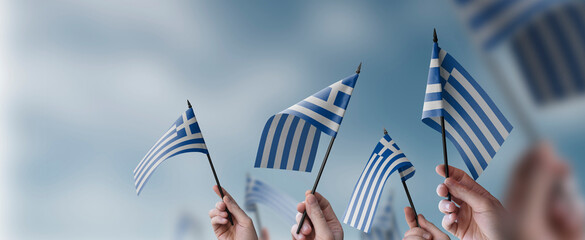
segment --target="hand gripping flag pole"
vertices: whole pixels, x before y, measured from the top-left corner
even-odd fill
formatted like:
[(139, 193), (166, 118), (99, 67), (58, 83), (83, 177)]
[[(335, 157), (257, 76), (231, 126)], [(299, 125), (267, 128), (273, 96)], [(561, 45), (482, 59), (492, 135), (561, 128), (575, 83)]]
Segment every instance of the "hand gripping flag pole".
[[(406, 180), (402, 179), (402, 183), (406, 194), (409, 201), (410, 205), (413, 210), (415, 215), (415, 219), (418, 227), (420, 227), (420, 225), (418, 219), (418, 215), (414, 205), (413, 201), (406, 183)], [(388, 133), (386, 129), (384, 127), (384, 135), (388, 135)]]
[[(311, 195), (315, 193), (323, 171), (325, 166), (332, 147), (335, 140), (335, 136), (334, 135), (331, 139), (322, 163), (319, 171), (311, 191)], [(306, 208), (302, 216), (297, 229), (296, 233), (298, 234), (300, 231), (302, 227), (304, 221), (307, 215), (307, 213)], [(356, 71), (356, 74), (360, 74), (361, 70), (362, 63), (360, 63)]]
[[(207, 151), (206, 155), (215, 180), (219, 190), (222, 200), (223, 202), (224, 194), (224, 193), (219, 181), (218, 177), (210, 156), (209, 151)], [(226, 206), (226, 211), (228, 215), (228, 219), (232, 226), (233, 225), (234, 225), (232, 217), (230, 211), (229, 211)], [(192, 109), (192, 106), (189, 101), (190, 100), (187, 100), (188, 108)]]
[[(444, 117), (442, 114), (440, 118), (441, 124), (442, 142), (443, 150), (443, 154), (445, 170), (445, 178), (449, 178), (449, 171), (448, 158), (446, 141), (445, 128), (445, 122)], [(438, 46), (438, 40), (436, 30), (435, 28), (433, 31), (433, 42), (437, 44)], [(447, 197), (448, 201), (451, 201), (451, 196), (449, 192)], [(418, 224), (418, 220), (417, 218), (417, 222)]]

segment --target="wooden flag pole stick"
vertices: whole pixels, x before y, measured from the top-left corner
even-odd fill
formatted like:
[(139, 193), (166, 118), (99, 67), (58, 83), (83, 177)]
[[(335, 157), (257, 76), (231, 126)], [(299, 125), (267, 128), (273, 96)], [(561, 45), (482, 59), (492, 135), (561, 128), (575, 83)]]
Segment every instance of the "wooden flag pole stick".
[[(446, 140), (445, 129), (445, 125), (444, 116), (441, 116), (440, 119), (441, 120), (442, 136), (443, 153), (445, 172), (445, 178), (449, 178), (449, 173), (448, 158)], [(436, 29), (434, 29), (433, 34), (433, 42), (434, 42), (438, 44), (438, 40), (436, 32)], [(451, 201), (451, 196), (449, 192), (447, 197), (448, 201)]]
[[(317, 186), (319, 182), (326, 163), (335, 139), (335, 137), (332, 137), (330, 141), (329, 145), (317, 176), (312, 189), (311, 194), (315, 194)], [(304, 221), (307, 215), (306, 208), (299, 223), (296, 233), (299, 234), (300, 231)], [(361, 61), (356, 71), (358, 75), (361, 71), (362, 62), (361, 64)]]
[[(214, 177), (219, 190), (222, 200), (223, 202), (224, 194), (223, 190), (221, 186), (218, 178), (213, 164), (210, 156), (209, 151), (208, 151), (206, 155), (212, 171)], [(228, 215), (228, 219), (232, 226), (233, 224), (234, 226), (233, 221), (230, 211), (227, 209), (227, 205), (226, 207), (226, 211)], [(189, 101), (188, 99), (187, 101), (189, 109), (190, 108), (192, 108), (192, 106)]]
[(415, 215), (415, 219), (418, 227), (420, 227), (420, 225), (418, 219), (418, 215), (414, 205), (409, 191), (407, 186), (406, 181), (402, 181), (403, 186), (405, 191), (411, 207), (413, 210)]

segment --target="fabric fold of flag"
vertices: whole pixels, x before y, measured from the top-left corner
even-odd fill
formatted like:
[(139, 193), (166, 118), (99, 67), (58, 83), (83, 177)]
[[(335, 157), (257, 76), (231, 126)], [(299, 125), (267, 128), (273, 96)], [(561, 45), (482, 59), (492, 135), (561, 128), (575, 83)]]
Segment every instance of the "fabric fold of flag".
[(297, 212), (296, 207), (297, 203), (294, 199), (278, 190), (261, 181), (248, 176), (247, 179), (245, 198), (245, 207), (247, 211), (256, 211), (257, 204), (261, 203), (271, 208), (275, 213), (280, 214), (287, 223), (292, 224), (297, 223), (295, 218)]
[(346, 211), (344, 217), (343, 222), (351, 226), (367, 233), (370, 231), (382, 191), (386, 181), (393, 172), (399, 170), (402, 181), (406, 181), (414, 175), (415, 171), (412, 164), (389, 135), (385, 134), (376, 146), (356, 184)]
[(442, 132), (440, 117), (444, 116), (446, 136), (453, 143), (460, 154), (474, 179), (477, 179), (486, 168), (513, 128), (510, 123), (487, 94), (471, 76), (450, 54), (438, 47), (434, 42), (422, 115), (422, 121), (429, 126), (437, 131)]
[(269, 168), (298, 171), (311, 172), (313, 167), (321, 133), (321, 131), (335, 138), (359, 75), (356, 73), (337, 82), (294, 105), (271, 117), (266, 123), (262, 133), (254, 167), (259, 168)]
[(162, 162), (171, 157), (188, 152), (201, 152), (207, 155), (208, 151), (196, 118), (192, 108), (188, 108), (163, 135), (147, 153), (134, 170), (135, 185), (138, 196), (146, 183), (154, 171)]

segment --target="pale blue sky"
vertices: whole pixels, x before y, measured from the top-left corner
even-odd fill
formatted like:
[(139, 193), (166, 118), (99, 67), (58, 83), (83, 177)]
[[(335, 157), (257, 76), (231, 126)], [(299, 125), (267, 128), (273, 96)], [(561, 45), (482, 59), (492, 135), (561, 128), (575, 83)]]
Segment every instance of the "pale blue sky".
[[(207, 213), (218, 199), (210, 189), (214, 183), (205, 155), (194, 153), (175, 157), (162, 164), (137, 198), (131, 172), (146, 152), (186, 107), (186, 98), (192, 103), (222, 184), (239, 201), (243, 201), (246, 173), (268, 182), (301, 201), (304, 191), (311, 188), (317, 171), (304, 173), (252, 168), (263, 125), (269, 117), (336, 81), (353, 73), (361, 60), (363, 68), (318, 189), (330, 200), (338, 217), (342, 218), (356, 180), (385, 127), (417, 169), (416, 175), (408, 182), (417, 210), (439, 226), (443, 215), (436, 208), (439, 199), (434, 190), (443, 179), (434, 173), (435, 166), (442, 162), (441, 136), (420, 121), (432, 42), (432, 29), (437, 28), (440, 45), (458, 59), (485, 89), (516, 128), (478, 181), (499, 198), (503, 195), (510, 167), (527, 142), (515, 116), (476, 50), (450, 1), (331, 1), (327, 2), (297, 1), (220, 2), (221, 1), (119, 1), (14, 1), (11, 5), (9, 68), (12, 76), (5, 82), (9, 100), (6, 110), (10, 153), (6, 173), (10, 194), (2, 197), (9, 207), (6, 212), (11, 239), (171, 239), (178, 220), (185, 211), (199, 224), (196, 239), (213, 239)], [(582, 158), (585, 152), (582, 103), (566, 109), (530, 110), (543, 134), (550, 137), (563, 155), (573, 162), (576, 172), (585, 168)], [(277, 239), (288, 239), (290, 227), (270, 210), (261, 206), (263, 222)], [(398, 176), (390, 176), (383, 197), (394, 191), (396, 213), (408, 204)], [(464, 164), (453, 147), (449, 145), (451, 164), (464, 169)], [(318, 169), (329, 138), (323, 135), (314, 170)], [(356, 239), (360, 232), (344, 224), (347, 239)], [(407, 229), (402, 215), (396, 215), (402, 233)], [(510, 62), (504, 54), (499, 54), (503, 62)], [(565, 112), (577, 112), (567, 118)]]

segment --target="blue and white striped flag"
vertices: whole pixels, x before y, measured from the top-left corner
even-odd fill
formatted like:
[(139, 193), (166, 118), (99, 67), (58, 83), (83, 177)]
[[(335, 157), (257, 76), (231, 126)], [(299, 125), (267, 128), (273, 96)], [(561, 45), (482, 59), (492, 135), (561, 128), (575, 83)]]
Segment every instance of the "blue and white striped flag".
[(189, 152), (200, 152), (206, 154), (208, 153), (206, 146), (192, 108), (188, 108), (163, 135), (147, 153), (134, 170), (135, 187), (138, 195), (139, 194), (155, 169), (165, 160), (176, 155)]
[(454, 0), (456, 6), (463, 19), (475, 40), (479, 44), (482, 49), (487, 50), (491, 49), (511, 37), (515, 31), (522, 27), (535, 17), (544, 12), (554, 5), (563, 2), (567, 0)]
[(440, 117), (444, 115), (446, 135), (456, 147), (474, 178), (477, 179), (485, 169), (513, 128), (488, 95), (471, 76), (450, 54), (438, 47), (438, 43), (434, 43), (422, 115), (422, 121), (435, 130), (442, 132)]
[(550, 10), (541, 16), (535, 19), (528, 25), (517, 32), (512, 40), (511, 46), (513, 54), (520, 66), (524, 81), (531, 95), (537, 104), (543, 105), (555, 103), (581, 96), (585, 94), (585, 3), (581, 1), (574, 1)]
[(391, 192), (388, 199), (384, 204), (381, 215), (376, 216), (375, 221), (371, 228), (369, 233), (362, 233), (362, 240), (398, 240), (402, 239), (401, 233), (397, 223), (393, 206), (393, 193)]
[(279, 214), (290, 224), (296, 223), (297, 203), (293, 198), (261, 181), (248, 176), (247, 181), (245, 197), (245, 207), (247, 211), (256, 211), (257, 205), (259, 203), (269, 206), (275, 213)]
[(398, 170), (402, 181), (405, 181), (413, 176), (415, 172), (414, 167), (397, 145), (386, 133), (376, 146), (361, 175), (355, 187), (345, 214), (343, 222), (349, 225), (365, 232), (369, 232), (375, 215), (380, 196), (386, 181), (393, 172)]
[(331, 85), (298, 103), (273, 116), (268, 120), (264, 128), (261, 138), (254, 167), (259, 168), (272, 168), (289, 170), (310, 172), (312, 169), (320, 137), (321, 131), (333, 137), (335, 137), (343, 118), (353, 90), (359, 75), (356, 73)]

